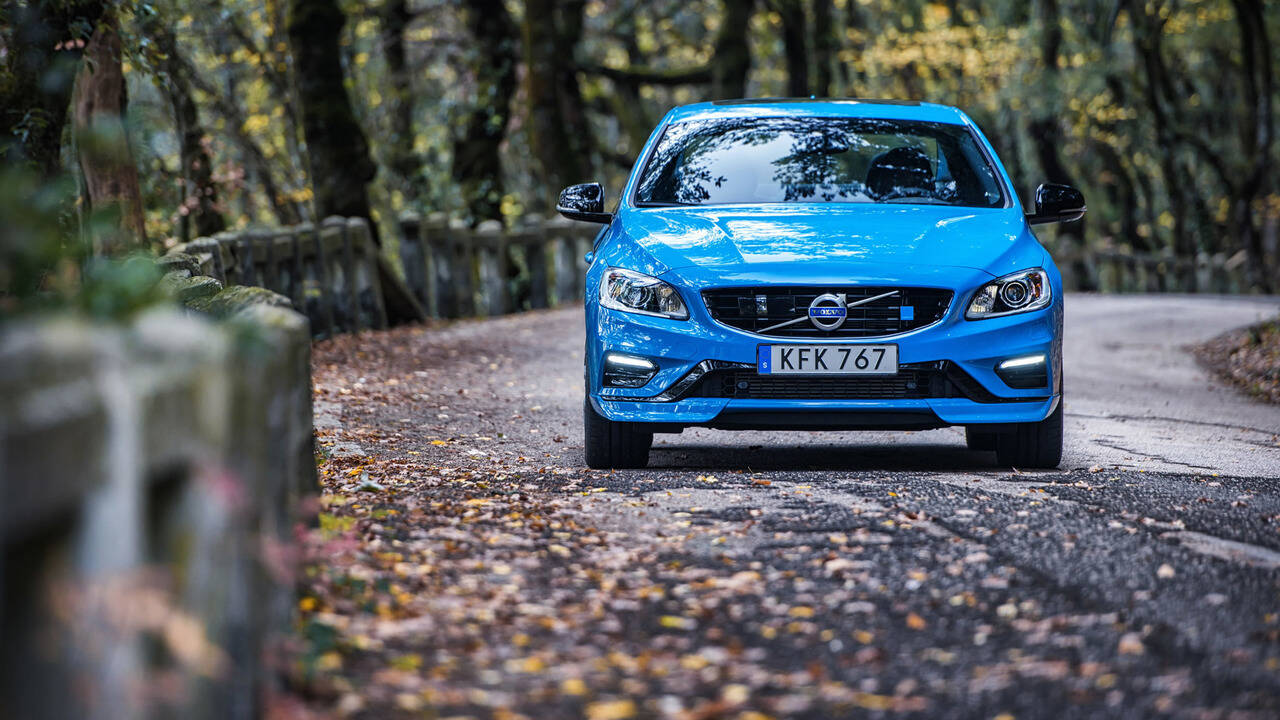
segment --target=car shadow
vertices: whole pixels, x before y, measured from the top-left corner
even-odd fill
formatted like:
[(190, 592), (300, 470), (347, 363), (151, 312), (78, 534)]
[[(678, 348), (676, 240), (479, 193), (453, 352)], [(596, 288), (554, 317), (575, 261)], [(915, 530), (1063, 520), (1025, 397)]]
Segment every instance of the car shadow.
[(658, 442), (651, 450), (648, 467), (652, 469), (703, 469), (769, 471), (815, 470), (952, 472), (963, 471), (1008, 471), (1007, 467), (996, 465), (995, 453), (970, 451), (961, 444), (914, 444), (846, 445), (830, 443), (784, 446), (775, 445), (713, 444), (679, 444), (665, 445)]

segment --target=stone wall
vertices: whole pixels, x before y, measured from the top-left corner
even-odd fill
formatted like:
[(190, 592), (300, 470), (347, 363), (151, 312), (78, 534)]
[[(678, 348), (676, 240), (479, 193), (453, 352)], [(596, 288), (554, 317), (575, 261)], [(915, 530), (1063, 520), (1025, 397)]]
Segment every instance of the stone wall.
[[(387, 314), (378, 278), (377, 253), (366, 220), (330, 217), (317, 226), (308, 224), (276, 229), (255, 229), (221, 233), (176, 247), (159, 260), (166, 268), (186, 275), (172, 281), (180, 299), (194, 307), (222, 313), (226, 304), (237, 308), (244, 298), (263, 303), (265, 296), (244, 288), (265, 288), (309, 318), (314, 337), (322, 338), (341, 333), (387, 327)], [(241, 298), (215, 297), (223, 288), (235, 285)]]
[(262, 699), (282, 677), (275, 644), (289, 631), (295, 603), (291, 540), (305, 500), (317, 491), (312, 433), (308, 319), (282, 306), (277, 294), (217, 288), (187, 267), (165, 278), (188, 302), (214, 304), (225, 321), (172, 308), (149, 311), (123, 326), (100, 326), (65, 317), (35, 318), (0, 331), (0, 696), (0, 716), (18, 718), (259, 717)]
[(450, 222), (442, 213), (424, 219), (409, 213), (401, 219), (400, 257), (407, 285), (430, 317), (449, 318), (498, 315), (582, 301), (587, 265), (584, 261), (603, 225), (570, 221), (559, 216), (547, 219), (531, 216), (509, 230), (496, 221), (486, 221), (473, 229), (457, 221)]

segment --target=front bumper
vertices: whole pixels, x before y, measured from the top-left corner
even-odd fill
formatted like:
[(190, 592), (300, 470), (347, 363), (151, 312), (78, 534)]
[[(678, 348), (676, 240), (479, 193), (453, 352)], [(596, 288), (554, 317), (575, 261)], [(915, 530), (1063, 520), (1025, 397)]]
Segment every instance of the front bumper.
[[(887, 338), (868, 339), (864, 342), (897, 344), (900, 365), (947, 361), (977, 384), (965, 397), (937, 397), (885, 399), (766, 399), (688, 396), (676, 391), (699, 365), (731, 364), (745, 369), (754, 368), (758, 345), (786, 343), (822, 344), (822, 340), (782, 340), (758, 336), (715, 323), (701, 311), (682, 321), (623, 313), (592, 304), (587, 307), (589, 333), (586, 359), (589, 397), (597, 412), (610, 420), (682, 426), (702, 425), (727, 428), (796, 428), (819, 429), (923, 428), (953, 425), (1020, 423), (1044, 420), (1055, 408), (1060, 398), (1062, 296), (1041, 311), (968, 322), (954, 309), (938, 324)], [(611, 351), (650, 357), (660, 369), (643, 388), (602, 387), (601, 366), (604, 353)], [(1047, 359), (1048, 387), (1028, 389), (1013, 389), (995, 374), (996, 365), (1008, 358), (1042, 353)]]

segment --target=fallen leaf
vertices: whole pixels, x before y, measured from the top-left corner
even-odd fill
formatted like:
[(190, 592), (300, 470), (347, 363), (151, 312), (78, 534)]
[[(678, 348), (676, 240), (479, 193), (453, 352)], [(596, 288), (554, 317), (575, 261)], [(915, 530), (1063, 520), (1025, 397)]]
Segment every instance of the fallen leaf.
[(1145, 653), (1145, 647), (1138, 633), (1128, 633), (1122, 636), (1118, 644), (1118, 653), (1128, 655), (1141, 655)]
[(629, 699), (623, 700), (605, 701), (588, 704), (586, 711), (588, 720), (623, 720), (634, 717), (636, 713), (636, 707), (633, 701)]

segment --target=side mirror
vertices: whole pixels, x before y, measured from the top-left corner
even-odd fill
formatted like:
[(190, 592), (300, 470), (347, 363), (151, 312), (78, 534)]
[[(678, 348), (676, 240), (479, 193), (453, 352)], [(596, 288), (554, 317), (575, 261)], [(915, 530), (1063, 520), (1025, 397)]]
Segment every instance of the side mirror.
[(557, 203), (556, 210), (567, 219), (608, 224), (612, 221), (612, 214), (604, 211), (604, 190), (600, 183), (586, 183), (567, 187), (560, 193)]
[(1029, 224), (1038, 224), (1075, 221), (1083, 217), (1087, 209), (1084, 196), (1080, 191), (1070, 186), (1058, 184), (1042, 184), (1037, 189), (1035, 195), (1035, 213), (1027, 216), (1026, 219)]

